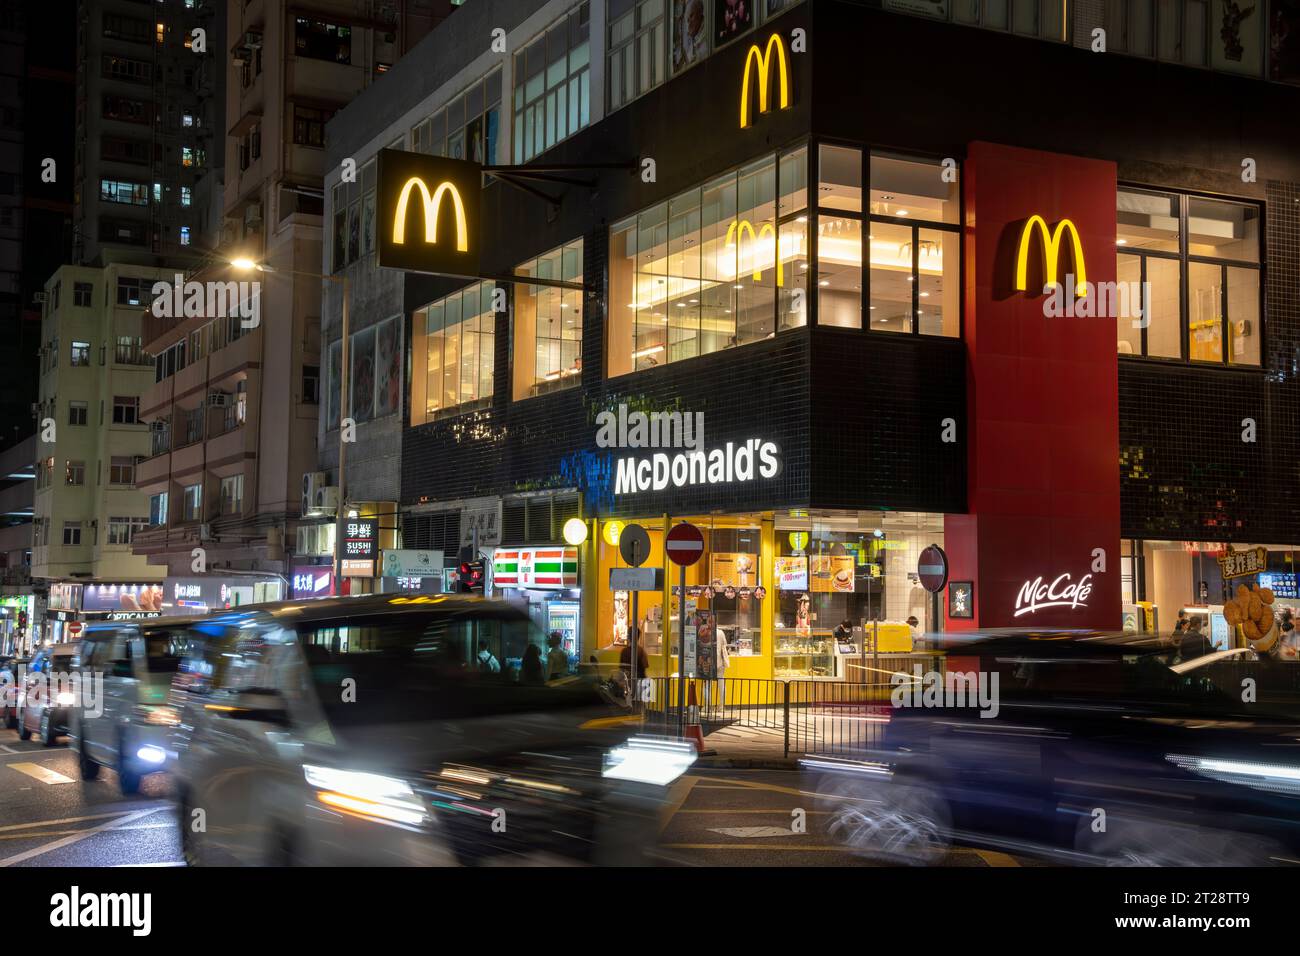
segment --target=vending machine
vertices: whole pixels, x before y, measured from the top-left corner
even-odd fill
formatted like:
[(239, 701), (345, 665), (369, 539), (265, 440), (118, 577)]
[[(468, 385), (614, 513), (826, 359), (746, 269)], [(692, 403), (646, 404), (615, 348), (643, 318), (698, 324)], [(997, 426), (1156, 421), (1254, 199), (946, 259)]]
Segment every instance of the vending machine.
[(571, 659), (578, 659), (580, 636), (580, 603), (576, 601), (550, 601), (545, 603), (546, 613), (545, 630), (547, 634), (557, 631), (561, 634), (561, 646)]

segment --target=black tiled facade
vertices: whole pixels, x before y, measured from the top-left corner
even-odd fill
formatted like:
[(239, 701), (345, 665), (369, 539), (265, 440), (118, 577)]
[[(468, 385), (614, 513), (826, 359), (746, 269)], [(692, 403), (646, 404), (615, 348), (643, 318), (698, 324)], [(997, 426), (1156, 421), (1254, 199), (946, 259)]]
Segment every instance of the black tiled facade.
[[(1122, 183), (1264, 202), (1264, 361), (1261, 369), (1212, 368), (1123, 357), (1119, 359), (1121, 526), (1124, 537), (1300, 543), (1300, 184), (1300, 130), (1281, 119), (1294, 111), (1295, 92), (1273, 85), (875, 11), (861, 5), (811, 0), (777, 21), (776, 29), (806, 28), (810, 53), (791, 56), (795, 103), (737, 131), (735, 86), (749, 40), (732, 45), (545, 154), (541, 163), (626, 161), (629, 169), (592, 173), (594, 189), (564, 188), (558, 210), (498, 182), (484, 192), (485, 270), (504, 274), (526, 259), (581, 236), (585, 239), (584, 276), (595, 292), (585, 300), (581, 386), (520, 402), (510, 401), (510, 316), (496, 318), (496, 391), (488, 409), (405, 430), (402, 461), (402, 504), (575, 487), (586, 493), (588, 514), (640, 515), (805, 507), (963, 512), (966, 507), (966, 362), (963, 342), (812, 327), (785, 332), (770, 340), (606, 381), (604, 329), (609, 225), (735, 166), (814, 136), (959, 160), (975, 139), (1116, 161)], [(622, 401), (644, 409), (704, 412), (707, 447), (759, 437), (780, 443), (784, 471), (772, 481), (608, 499), (613, 455), (595, 446), (595, 414)], [(407, 311), (455, 289), (447, 280), (407, 276)], [(1066, 102), (1064, 76), (1087, 69), (1090, 85)], [(1158, 113), (1128, 111), (1135, 89), (1161, 105)], [(925, 50), (925, 81), (901, 88), (899, 78), (915, 75), (917, 50)], [(1257, 159), (1261, 181), (1240, 180), (1241, 157)], [(646, 184), (637, 169), (644, 156), (656, 159), (658, 180)], [(1256, 422), (1256, 442), (1242, 442), (1243, 420)], [(954, 420), (957, 441), (943, 441), (944, 421)], [(816, 195), (816, 162), (809, 156), (810, 193)], [(980, 62), (1017, 68), (983, 70)]]

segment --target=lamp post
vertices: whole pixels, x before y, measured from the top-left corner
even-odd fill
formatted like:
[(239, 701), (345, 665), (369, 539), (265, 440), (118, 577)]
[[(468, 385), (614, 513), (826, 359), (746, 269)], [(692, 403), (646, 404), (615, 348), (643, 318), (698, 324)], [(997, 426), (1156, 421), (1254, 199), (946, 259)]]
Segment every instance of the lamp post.
[(338, 283), (341, 287), (342, 303), (340, 372), (340, 415), (338, 465), (338, 502), (336, 513), (334, 556), (334, 594), (341, 594), (342, 579), (344, 530), (346, 517), (346, 444), (342, 424), (348, 406), (349, 366), (350, 300), (349, 285), (346, 275), (335, 276), (303, 271), (277, 269), (247, 258), (237, 258), (230, 261), (231, 266), (242, 271), (256, 270), (263, 272), (300, 276)]

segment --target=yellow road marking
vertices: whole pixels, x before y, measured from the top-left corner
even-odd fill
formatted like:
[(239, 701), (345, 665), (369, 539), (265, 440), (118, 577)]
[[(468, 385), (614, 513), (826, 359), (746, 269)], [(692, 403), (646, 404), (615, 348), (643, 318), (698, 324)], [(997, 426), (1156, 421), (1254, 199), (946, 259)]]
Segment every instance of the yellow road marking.
[(1021, 864), (1008, 854), (990, 850), (975, 849), (968, 852), (973, 852), (986, 862), (991, 867), (1019, 867)]
[(75, 782), (74, 779), (36, 763), (24, 762), (7, 764), (9, 767), (27, 775), (43, 783), (51, 785)]

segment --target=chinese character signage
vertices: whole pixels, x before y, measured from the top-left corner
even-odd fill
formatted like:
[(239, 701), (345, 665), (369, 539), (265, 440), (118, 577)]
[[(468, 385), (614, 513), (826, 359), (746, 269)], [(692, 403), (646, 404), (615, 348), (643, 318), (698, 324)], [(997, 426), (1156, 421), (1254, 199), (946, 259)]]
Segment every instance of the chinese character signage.
[(1225, 580), (1245, 576), (1256, 575), (1266, 570), (1267, 564), (1267, 549), (1261, 546), (1246, 550), (1238, 551), (1229, 546), (1223, 555), (1217, 558), (1221, 568), (1222, 576)]
[(378, 531), (376, 518), (358, 518), (348, 519), (345, 525), (344, 558), (354, 560), (374, 560), (377, 555), (377, 543)]

